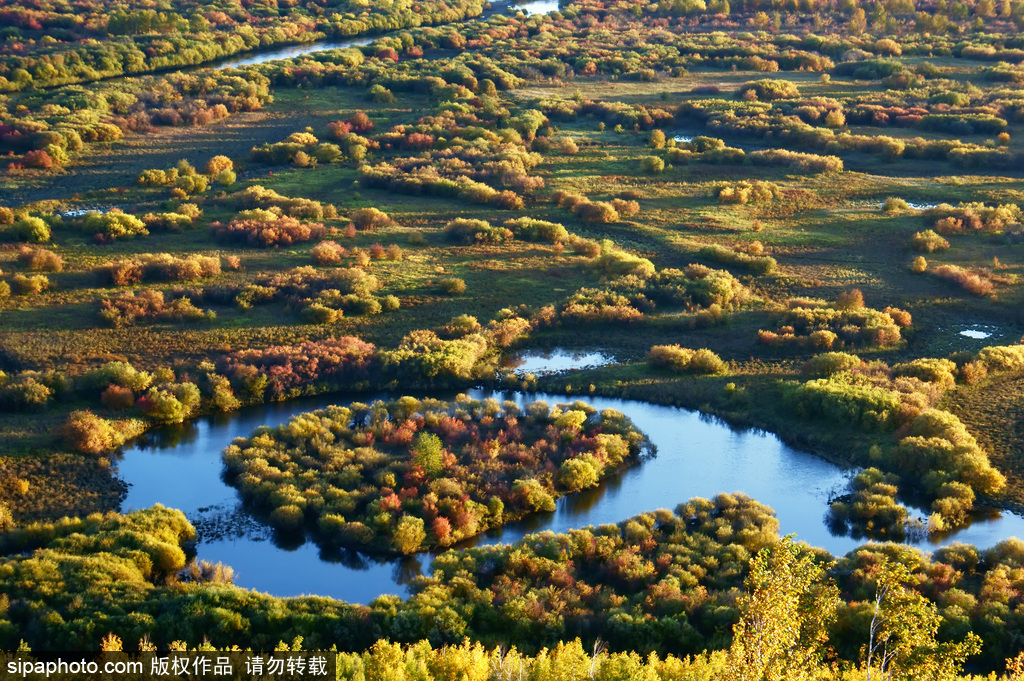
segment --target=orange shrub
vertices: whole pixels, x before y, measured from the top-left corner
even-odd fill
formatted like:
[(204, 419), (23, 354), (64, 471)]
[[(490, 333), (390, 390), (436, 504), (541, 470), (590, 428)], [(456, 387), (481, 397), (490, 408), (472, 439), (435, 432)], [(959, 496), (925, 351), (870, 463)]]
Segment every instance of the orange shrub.
[(326, 236), (327, 231), (323, 223), (304, 223), (295, 218), (284, 216), (271, 220), (248, 219), (234, 220), (227, 225), (217, 222), (211, 225), (214, 235), (219, 239), (244, 242), (250, 245), (263, 247), (278, 246), (286, 246)]

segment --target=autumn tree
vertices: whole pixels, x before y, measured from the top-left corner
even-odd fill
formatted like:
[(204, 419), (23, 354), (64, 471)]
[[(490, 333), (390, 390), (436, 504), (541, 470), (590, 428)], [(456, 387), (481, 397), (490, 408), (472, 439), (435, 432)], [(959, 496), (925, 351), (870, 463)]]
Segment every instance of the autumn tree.
[(957, 678), (967, 657), (981, 651), (981, 639), (971, 631), (961, 642), (938, 642), (936, 638), (942, 619), (935, 604), (908, 586), (914, 579), (904, 564), (885, 560), (876, 576), (876, 590), (866, 649), (865, 672), (867, 681), (909, 681), (917, 679), (949, 680)]
[(728, 654), (729, 678), (739, 681), (791, 681), (814, 678), (821, 665), (822, 652), (828, 640), (827, 627), (834, 617), (839, 601), (837, 588), (824, 577), (824, 568), (794, 542), (791, 536), (786, 536), (777, 544), (761, 550), (751, 562), (751, 571), (746, 580), (747, 593), (740, 599), (741, 618), (733, 628), (733, 641)]
[(113, 449), (122, 443), (122, 439), (111, 423), (107, 420), (99, 417), (89, 410), (72, 412), (64, 426), (63, 433), (66, 443), (76, 451), (89, 454), (101, 454)]
[(442, 472), (443, 446), (439, 437), (431, 433), (420, 432), (417, 436), (412, 448), (413, 458), (416, 464), (428, 475), (434, 476)]

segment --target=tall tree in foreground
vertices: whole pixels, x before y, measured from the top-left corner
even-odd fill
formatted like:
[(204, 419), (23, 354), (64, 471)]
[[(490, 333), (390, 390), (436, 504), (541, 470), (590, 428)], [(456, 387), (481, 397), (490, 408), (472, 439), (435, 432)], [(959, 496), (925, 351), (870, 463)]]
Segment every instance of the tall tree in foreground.
[(887, 560), (880, 568), (876, 581), (876, 592), (865, 661), (866, 681), (943, 681), (957, 678), (968, 656), (978, 654), (981, 649), (981, 639), (971, 631), (962, 642), (937, 642), (936, 637), (941, 621), (937, 606), (922, 595), (907, 586), (913, 580), (907, 566)]
[(816, 677), (822, 666), (822, 654), (828, 639), (827, 630), (839, 604), (838, 591), (832, 582), (824, 578), (824, 567), (814, 562), (812, 555), (803, 551), (789, 535), (773, 546), (761, 550), (751, 562), (751, 571), (746, 581), (747, 593), (740, 600), (741, 617), (734, 627), (732, 644), (728, 656), (729, 678), (738, 681), (797, 681)]

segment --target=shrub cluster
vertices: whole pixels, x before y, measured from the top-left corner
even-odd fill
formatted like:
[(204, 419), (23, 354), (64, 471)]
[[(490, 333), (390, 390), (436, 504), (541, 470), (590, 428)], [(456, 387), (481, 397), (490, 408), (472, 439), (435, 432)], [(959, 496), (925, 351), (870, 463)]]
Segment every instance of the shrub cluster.
[[(932, 513), (928, 525), (928, 531), (940, 531), (966, 523), (977, 494), (991, 495), (999, 492), (1006, 484), (1002, 474), (991, 466), (987, 454), (954, 414), (933, 407), (953, 387), (958, 378), (967, 383), (975, 382), (987, 370), (1013, 370), (1024, 365), (1024, 346), (1009, 346), (1005, 348), (987, 348), (976, 356), (961, 357), (961, 365), (946, 359), (922, 358), (895, 365), (890, 369), (879, 362), (863, 363), (856, 356), (839, 353), (825, 353), (808, 362), (804, 372), (827, 377), (784, 386), (785, 405), (802, 416), (846, 423), (858, 429), (892, 431), (893, 443), (871, 447), (870, 463), (897, 476), (883, 481), (887, 485), (898, 483), (930, 500)], [(860, 490), (865, 496), (882, 492), (870, 489), (878, 480), (873, 477), (860, 488), (854, 485), (854, 496)], [(868, 529), (864, 523), (857, 525), (855, 516), (865, 516), (863, 512), (845, 508), (854, 515), (846, 518), (862, 530)], [(878, 507), (889, 507), (893, 505), (876, 500)]]
[(333, 163), (341, 160), (345, 157), (340, 146), (332, 143), (321, 143), (313, 134), (305, 132), (297, 132), (289, 135), (284, 141), (276, 143), (265, 143), (258, 147), (253, 147), (250, 153), (250, 160), (259, 163), (281, 165), (290, 163), (298, 167), (306, 167), (320, 163)]
[(999, 234), (1008, 229), (1019, 229), (1024, 216), (1020, 207), (1015, 204), (1002, 204), (994, 206), (988, 206), (982, 203), (962, 203), (955, 207), (945, 203), (926, 211), (925, 217), (939, 234), (981, 233)]
[(102, 285), (127, 286), (147, 281), (193, 281), (220, 275), (222, 266), (220, 257), (194, 255), (178, 257), (165, 253), (160, 254), (143, 254), (135, 258), (110, 262), (101, 265), (94, 270)]
[(557, 190), (552, 195), (552, 200), (560, 207), (569, 210), (578, 217), (587, 222), (604, 223), (618, 222), (621, 218), (621, 214), (616, 206), (617, 201), (621, 207), (627, 209), (632, 208), (632, 202), (625, 202), (620, 199), (616, 199), (611, 202), (605, 202), (601, 201), (593, 202), (583, 196), (569, 193), (562, 190)]
[(794, 172), (805, 173), (837, 173), (842, 172), (844, 168), (843, 161), (837, 156), (797, 152), (785, 149), (770, 149), (750, 152), (745, 158), (754, 166), (782, 166)]
[(138, 291), (129, 291), (101, 300), (99, 314), (101, 320), (113, 327), (120, 328), (134, 325), (140, 320), (155, 321), (183, 321), (212, 320), (217, 315), (211, 310), (203, 310), (194, 306), (190, 298), (183, 296), (167, 301), (163, 291), (147, 289)]
[(234, 352), (219, 360), (217, 366), (219, 373), (229, 377), (236, 393), (246, 402), (279, 401), (307, 394), (348, 387), (367, 378), (376, 352), (376, 347), (353, 336), (319, 341), (306, 341), (297, 345), (275, 346), (264, 349), (247, 349)]
[(513, 239), (513, 232), (505, 227), (496, 227), (483, 220), (457, 218), (447, 223), (444, 231), (449, 240), (465, 244), (496, 244)]
[(930, 253), (942, 250), (947, 250), (951, 244), (932, 229), (914, 233), (911, 243), (913, 249), (920, 252)]
[(309, 522), (327, 542), (406, 554), (434, 547), (445, 546), (533, 512), (554, 510), (554, 498), (592, 486), (638, 458), (642, 436), (621, 413), (607, 410), (599, 414), (582, 403), (552, 407), (539, 401), (521, 410), (509, 402), (458, 400), (452, 403), (404, 397), (392, 402), (336, 407), (305, 414), (276, 429), (261, 429), (249, 439), (237, 441), (225, 451), (225, 465), (244, 499), (268, 510), (271, 523), (282, 530), (296, 530)]
[(728, 184), (717, 187), (713, 194), (720, 204), (737, 204), (744, 205), (751, 203), (769, 202), (782, 196), (780, 188), (775, 183), (757, 180), (749, 181), (744, 180), (732, 184)]
[(892, 474), (886, 474), (876, 468), (868, 468), (858, 474), (851, 483), (851, 493), (830, 502), (829, 519), (833, 528), (840, 528), (858, 538), (863, 536), (888, 538), (898, 542), (906, 536), (908, 528), (908, 510), (895, 500), (898, 489), (899, 477)]
[(934, 275), (944, 280), (954, 283), (973, 295), (984, 297), (991, 295), (994, 289), (994, 284), (989, 278), (981, 274), (967, 270), (955, 265), (940, 265), (933, 270)]
[[(268, 211), (258, 209), (254, 211), (244, 211), (239, 217), (226, 224), (215, 222), (211, 224), (211, 230), (218, 239), (245, 243), (252, 246), (265, 247), (286, 246), (315, 239), (322, 239), (327, 233), (326, 227), (321, 223), (308, 223), (289, 216), (278, 216)], [(243, 217), (244, 214), (259, 212), (257, 217)]]
[(700, 248), (699, 254), (701, 257), (732, 265), (740, 266), (756, 274), (764, 275), (773, 273), (777, 267), (777, 261), (770, 256), (756, 255), (740, 250), (731, 249), (721, 245), (714, 244)]
[(701, 375), (722, 375), (728, 373), (729, 367), (717, 354), (707, 349), (693, 350), (676, 345), (660, 345), (652, 346), (647, 356), (646, 360), (652, 367), (664, 369), (678, 373), (689, 373)]
[(770, 101), (778, 99), (793, 99), (800, 96), (797, 86), (790, 81), (777, 79), (762, 79), (755, 81), (751, 81), (741, 85), (737, 92), (739, 98), (747, 99), (751, 98), (762, 101)]
[(892, 346), (901, 340), (901, 328), (911, 325), (910, 314), (892, 307), (881, 311), (859, 305), (842, 306), (838, 300), (834, 307), (799, 300), (796, 305), (783, 314), (780, 327), (775, 332), (758, 330), (758, 342), (770, 345), (792, 345), (807, 346), (826, 350), (837, 349), (847, 345)]
[(32, 370), (26, 370), (10, 376), (0, 370), (0, 410), (15, 411), (37, 411), (46, 407), (55, 399), (66, 396), (70, 389), (70, 382), (63, 373), (51, 370), (43, 372)]
[[(171, 194), (177, 198), (185, 198), (190, 195), (204, 193), (209, 187), (211, 178), (201, 173), (185, 160), (180, 160), (176, 167), (167, 170), (153, 169), (145, 170), (139, 175), (137, 182), (140, 186), (149, 187), (168, 186), (173, 187)], [(231, 182), (222, 182), (228, 184), (233, 183), (235, 177), (225, 174), (219, 177), (225, 181), (230, 178)], [(217, 162), (215, 166), (223, 165)]]
[(376, 230), (392, 224), (391, 218), (385, 213), (373, 207), (369, 207), (356, 210), (350, 218), (355, 227), (361, 230)]
[(427, 166), (419, 169), (415, 172), (408, 172), (402, 168), (388, 163), (383, 163), (373, 166), (365, 165), (360, 167), (361, 181), (368, 186), (406, 194), (422, 194), (427, 193), (437, 196), (462, 199), (474, 203), (494, 205), (499, 208), (511, 210), (522, 209), (525, 204), (521, 196), (508, 189), (499, 191), (484, 183), (457, 173), (455, 177), (446, 177), (433, 166)]
[(260, 185), (254, 185), (230, 195), (227, 200), (231, 205), (243, 210), (256, 209), (269, 210), (277, 214), (295, 218), (316, 219), (333, 218), (337, 217), (337, 209), (332, 205), (301, 197), (286, 197), (272, 190), (267, 189)]

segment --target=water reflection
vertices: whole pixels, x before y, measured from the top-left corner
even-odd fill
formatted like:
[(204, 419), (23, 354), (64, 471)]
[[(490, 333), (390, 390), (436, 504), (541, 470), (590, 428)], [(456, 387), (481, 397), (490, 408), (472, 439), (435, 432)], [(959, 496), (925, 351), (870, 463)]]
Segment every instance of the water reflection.
[(611, 355), (598, 351), (570, 351), (559, 349), (551, 351), (532, 350), (514, 354), (503, 359), (502, 367), (513, 369), (520, 376), (528, 374), (544, 374), (588, 368), (594, 368), (614, 363), (615, 359)]
[(277, 48), (244, 57), (231, 59), (214, 65), (211, 68), (218, 69), (237, 68), (264, 63), (270, 61), (288, 59), (325, 51), (343, 49), (365, 45), (382, 36), (364, 36), (364, 37), (335, 41), (330, 41), (292, 45)]
[(559, 10), (559, 4), (558, 0), (534, 0), (530, 2), (518, 3), (514, 5), (513, 11), (521, 11), (526, 14), (545, 14)]

